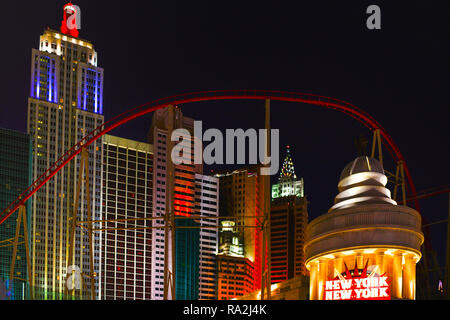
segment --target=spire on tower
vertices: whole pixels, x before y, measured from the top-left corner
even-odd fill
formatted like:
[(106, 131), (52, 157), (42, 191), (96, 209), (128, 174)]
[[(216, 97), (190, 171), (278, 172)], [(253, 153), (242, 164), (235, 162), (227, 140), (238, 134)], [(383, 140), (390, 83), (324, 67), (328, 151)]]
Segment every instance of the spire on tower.
[(291, 149), (288, 144), (286, 152), (286, 156), (282, 165), (278, 183), (273, 185), (272, 186), (272, 199), (283, 197), (293, 196), (302, 197), (304, 196), (304, 189), (303, 178), (297, 179), (295, 172), (292, 158), (291, 153)]
[(280, 174), (279, 181), (293, 180), (297, 178), (296, 177), (293, 162), (290, 151), (290, 147), (288, 144), (286, 152), (286, 156), (283, 163)]

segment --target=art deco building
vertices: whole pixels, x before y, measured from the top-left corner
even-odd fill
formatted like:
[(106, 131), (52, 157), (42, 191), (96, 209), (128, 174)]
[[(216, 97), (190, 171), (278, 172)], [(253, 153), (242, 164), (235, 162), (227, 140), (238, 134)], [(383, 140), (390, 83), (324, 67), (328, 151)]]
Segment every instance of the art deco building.
[(421, 230), (421, 218), (418, 212), (411, 208), (399, 205), (392, 199), (390, 191), (386, 188), (387, 178), (381, 165), (377, 160), (367, 157), (359, 157), (347, 165), (342, 172), (338, 186), (339, 193), (335, 199), (335, 203), (327, 213), (311, 221), (307, 227), (305, 251), (307, 268), (310, 272), (310, 300), (373, 299), (415, 299), (416, 289), (416, 264), (421, 258), (420, 247), (424, 240)]
[[(0, 128), (0, 208), (5, 208), (21, 194), (31, 183), (31, 166), (32, 162), (31, 147), (31, 140), (28, 134)], [(26, 261), (26, 252), (24, 244), (18, 245), (18, 249), (14, 268), (14, 279), (10, 279), (10, 272), (13, 250), (12, 241), (15, 237), (16, 227), (19, 210), (18, 210), (0, 226), (0, 285), (4, 285), (6, 291), (6, 295), (5, 299), (16, 300), (29, 299), (29, 287), (26, 281), (28, 280)], [(26, 205), (28, 213), (30, 213), (31, 203), (29, 200)], [(29, 231), (30, 215), (28, 214), (26, 223)], [(20, 230), (20, 235), (24, 235), (23, 224)], [(19, 240), (22, 242), (23, 238)]]
[(278, 183), (272, 186), (271, 221), (271, 282), (276, 283), (290, 279), (294, 277), (307, 274), (305, 264), (304, 247), (305, 233), (308, 220), (307, 205), (307, 201), (304, 195), (304, 188), (303, 179), (297, 179), (295, 172), (289, 147), (288, 146), (286, 157), (282, 166)]
[(217, 290), (218, 293), (217, 300), (228, 300), (243, 296), (251, 292), (252, 292), (254, 284), (253, 277), (254, 270), (253, 268), (253, 264), (248, 258), (242, 257), (222, 255), (217, 255), (217, 275), (218, 279)]
[(151, 274), (152, 232), (150, 228), (144, 229), (152, 226), (151, 220), (141, 220), (152, 216), (153, 202), (153, 146), (149, 144), (132, 140), (109, 135), (105, 135), (103, 151), (103, 220), (115, 220), (117, 221), (104, 223), (101, 227), (109, 230), (103, 233), (101, 252), (102, 268), (99, 275), (102, 299), (127, 300), (151, 300)]
[[(40, 176), (67, 151), (83, 137), (103, 123), (103, 69), (98, 66), (97, 54), (92, 42), (53, 30), (46, 29), (40, 37), (37, 49), (32, 49), (31, 66), (30, 95), (28, 99), (28, 113), (27, 130), (32, 140), (33, 164), (33, 182)], [(74, 210), (74, 199), (80, 155), (75, 160), (70, 162), (39, 190), (32, 200), (30, 237), (31, 241), (33, 285), (36, 290), (36, 298), (53, 299), (61, 298), (65, 287), (68, 253), (70, 216)], [(101, 202), (102, 142), (98, 140), (89, 146), (89, 168), (90, 194), (86, 194), (86, 188), (83, 187), (79, 201), (79, 219), (87, 219), (87, 200), (89, 196), (94, 220), (101, 218)], [(82, 273), (99, 273), (99, 264), (100, 234), (94, 235), (94, 270), (90, 270), (89, 261), (88, 234), (78, 229), (75, 236), (76, 248), (74, 252), (73, 264), (79, 267)], [(90, 291), (90, 281), (85, 281), (83, 297), (89, 296)]]

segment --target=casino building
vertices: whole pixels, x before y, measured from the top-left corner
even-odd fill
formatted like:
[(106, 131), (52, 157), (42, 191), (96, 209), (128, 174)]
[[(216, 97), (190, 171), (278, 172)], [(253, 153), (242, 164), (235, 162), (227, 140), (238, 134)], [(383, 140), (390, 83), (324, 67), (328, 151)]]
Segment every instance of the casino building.
[(382, 166), (376, 159), (363, 156), (352, 161), (343, 169), (338, 186), (339, 194), (335, 197), (335, 202), (328, 212), (311, 221), (307, 227), (305, 244), (306, 266), (310, 273), (310, 300), (345, 300), (416, 299), (416, 265), (421, 257), (420, 248), (424, 240), (421, 230), (421, 218), (418, 212), (411, 208), (397, 204), (391, 197), (391, 193), (386, 187), (387, 179)]

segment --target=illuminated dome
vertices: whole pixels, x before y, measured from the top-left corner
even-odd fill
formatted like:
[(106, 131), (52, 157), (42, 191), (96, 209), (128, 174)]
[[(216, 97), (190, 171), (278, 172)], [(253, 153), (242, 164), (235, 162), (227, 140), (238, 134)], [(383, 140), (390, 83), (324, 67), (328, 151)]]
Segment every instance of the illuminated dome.
[[(305, 255), (305, 265), (310, 274), (310, 300), (416, 299), (416, 264), (421, 258), (421, 248), (424, 238), (421, 228), (421, 216), (416, 210), (396, 203), (391, 197), (391, 193), (386, 187), (387, 179), (382, 166), (377, 160), (369, 157), (358, 157), (347, 165), (341, 174), (338, 186), (339, 192), (335, 199), (333, 207), (326, 213), (312, 220), (306, 228), (304, 249)], [(359, 285), (365, 281), (368, 285), (363, 289)], [(383, 282), (383, 287), (379, 286)]]
[(365, 156), (362, 156), (357, 158), (351, 162), (345, 167), (340, 176), (340, 181), (347, 177), (351, 175), (363, 172), (376, 172), (384, 175), (384, 170), (380, 162), (376, 159)]
[(339, 194), (335, 198), (334, 204), (329, 211), (347, 208), (358, 205), (367, 204), (389, 204), (396, 205), (397, 203), (391, 199), (391, 192), (385, 187), (387, 183), (387, 179), (382, 166), (378, 160), (365, 156), (357, 158), (348, 164), (342, 171), (338, 185)]

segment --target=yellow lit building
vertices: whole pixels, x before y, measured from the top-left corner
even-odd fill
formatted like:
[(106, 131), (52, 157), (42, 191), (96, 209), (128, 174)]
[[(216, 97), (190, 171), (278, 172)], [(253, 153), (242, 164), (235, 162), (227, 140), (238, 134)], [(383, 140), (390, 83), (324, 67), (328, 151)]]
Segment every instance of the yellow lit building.
[(424, 240), (421, 230), (421, 218), (418, 212), (408, 207), (399, 205), (391, 198), (390, 191), (386, 188), (387, 180), (382, 166), (377, 160), (367, 157), (359, 157), (347, 165), (341, 175), (338, 187), (339, 193), (335, 199), (335, 203), (328, 213), (321, 216), (310, 222), (307, 228), (305, 248), (306, 266), (310, 273), (310, 300), (348, 300), (415, 299), (416, 293), (416, 265), (421, 257), (420, 248)]

